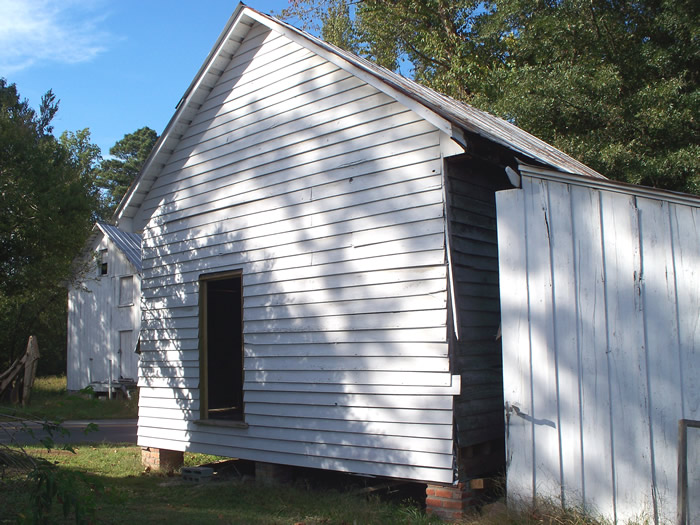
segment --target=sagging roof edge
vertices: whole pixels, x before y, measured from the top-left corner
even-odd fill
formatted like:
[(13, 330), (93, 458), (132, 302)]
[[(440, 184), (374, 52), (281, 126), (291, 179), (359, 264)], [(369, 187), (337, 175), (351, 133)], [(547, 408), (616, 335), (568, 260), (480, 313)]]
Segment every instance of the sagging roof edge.
[(696, 207), (700, 207), (700, 196), (679, 192), (634, 184), (608, 179), (592, 179), (586, 176), (561, 172), (561, 171), (531, 165), (519, 159), (518, 164), (518, 170), (522, 176), (527, 176), (535, 178), (549, 180), (582, 186), (632, 195), (645, 198), (668, 201), (668, 202)]
[[(588, 179), (606, 179), (602, 175), (543, 141), (504, 120), (455, 100), (323, 41), (288, 24), (247, 6), (240, 1), (205, 60), (177, 105), (176, 110), (157, 142), (139, 174), (132, 184), (117, 208), (113, 217), (115, 224), (120, 225), (123, 219), (133, 217), (140, 204), (139, 197), (144, 198), (157, 174), (171, 152), (166, 146), (192, 101), (202, 87), (202, 82), (212, 68), (212, 64), (220, 57), (229, 37), (243, 21), (245, 16), (293, 39), (302, 39), (320, 55), (336, 64), (340, 61), (378, 89), (408, 104), (409, 108), (415, 111), (449, 135), (457, 142), (465, 145), (464, 133), (473, 133), (567, 174), (578, 174)], [(125, 223), (124, 228), (132, 229)]]

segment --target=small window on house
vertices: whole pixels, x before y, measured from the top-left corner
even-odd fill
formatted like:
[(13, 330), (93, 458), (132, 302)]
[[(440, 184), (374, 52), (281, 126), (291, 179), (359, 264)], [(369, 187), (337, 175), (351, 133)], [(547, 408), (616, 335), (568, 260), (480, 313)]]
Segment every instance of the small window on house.
[(119, 278), (119, 306), (129, 305), (133, 305), (133, 276), (125, 276)]
[(108, 264), (107, 260), (108, 250), (101, 250), (99, 255), (98, 262), (98, 276), (103, 276), (108, 274)]
[(243, 332), (242, 309), (242, 275), (240, 271), (200, 277), (200, 415), (201, 419), (243, 420)]

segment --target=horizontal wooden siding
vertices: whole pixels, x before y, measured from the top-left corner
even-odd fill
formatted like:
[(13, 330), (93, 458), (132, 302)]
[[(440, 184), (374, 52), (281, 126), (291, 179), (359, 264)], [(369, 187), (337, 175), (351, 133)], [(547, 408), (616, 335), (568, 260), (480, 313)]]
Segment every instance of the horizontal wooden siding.
[[(446, 340), (446, 274), (439, 132), (418, 116), (342, 70), (279, 35), (254, 26), (196, 115), (147, 197), (139, 216), (143, 224), (144, 307), (139, 425), (139, 444), (179, 450), (192, 450), (264, 461), (398, 477), (452, 482), (452, 396), (458, 387), (450, 374)], [(245, 428), (223, 428), (199, 424), (198, 281), (200, 274), (242, 269), (244, 305)]]

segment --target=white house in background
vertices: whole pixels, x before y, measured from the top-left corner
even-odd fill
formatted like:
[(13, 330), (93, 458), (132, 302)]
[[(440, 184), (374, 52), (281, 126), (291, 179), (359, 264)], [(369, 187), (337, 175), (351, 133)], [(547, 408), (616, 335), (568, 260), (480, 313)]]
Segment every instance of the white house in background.
[[(143, 235), (142, 321), (138, 441), (149, 461), (191, 451), (243, 458), (264, 464), (295, 465), (426, 482), (428, 510), (456, 518), (483, 477), (507, 470), (509, 498), (547, 496), (582, 504), (624, 521), (634, 508), (649, 509), (661, 520), (675, 512), (676, 421), (698, 417), (698, 307), (698, 198), (617, 184), (509, 123), (423, 87), (241, 4), (235, 11), (116, 213), (119, 228)], [(504, 382), (503, 348), (497, 334), (502, 318), (506, 365)]]
[(82, 280), (70, 288), (68, 293), (67, 390), (79, 390), (91, 384), (96, 391), (105, 391), (111, 378), (114, 382), (131, 380), (137, 381), (139, 355), (135, 352), (138, 341), (141, 322), (140, 297), (141, 275), (141, 239), (138, 234), (130, 233), (105, 223), (96, 223), (83, 259), (88, 268)]

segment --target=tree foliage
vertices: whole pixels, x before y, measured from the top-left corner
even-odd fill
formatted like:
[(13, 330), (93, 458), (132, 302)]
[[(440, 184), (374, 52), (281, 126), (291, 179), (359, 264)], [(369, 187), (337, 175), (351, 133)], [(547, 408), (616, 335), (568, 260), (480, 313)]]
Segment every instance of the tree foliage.
[(493, 1), (449, 0), (360, 0), (354, 3), (343, 0), (292, 0), (282, 16), (300, 19), (305, 27), (314, 31), (314, 23), (320, 21), (322, 38), (393, 70), (406, 69), (401, 63), (410, 63), (411, 75), (418, 81), (441, 92), (501, 116), (563, 150), (613, 179), (700, 194), (700, 143), (698, 137), (700, 50), (699, 4), (691, 0), (503, 0)]
[(101, 151), (98, 145), (91, 142), (91, 134), (89, 128), (85, 128), (76, 132), (64, 131), (59, 138), (61, 145), (65, 147), (68, 152), (71, 162), (79, 171), (81, 178), (89, 183), (92, 198), (97, 203), (96, 208), (93, 213), (93, 220), (96, 221), (104, 218), (107, 212), (106, 208), (105, 199), (101, 193), (96, 181), (97, 173), (100, 168), (102, 160)]
[(96, 175), (97, 185), (104, 190), (106, 214), (114, 211), (143, 166), (158, 138), (157, 133), (148, 127), (144, 127), (126, 135), (109, 150), (113, 158), (102, 160)]
[(45, 370), (48, 364), (58, 364), (59, 371), (65, 368), (65, 283), (72, 278), (72, 260), (83, 246), (92, 224), (92, 214), (96, 204), (91, 178), (82, 172), (66, 148), (52, 134), (51, 121), (58, 109), (58, 103), (51, 90), (43, 96), (38, 113), (30, 108), (26, 100), (22, 101), (15, 85), (0, 79), (0, 277), (0, 368), (5, 369), (14, 357), (21, 353), (29, 335), (37, 335), (41, 345), (42, 359), (39, 366)]

